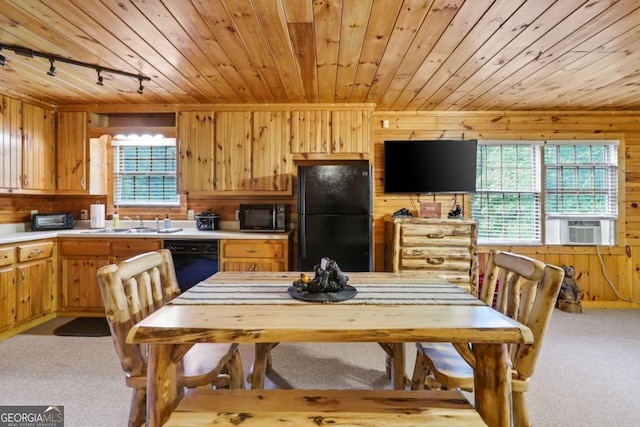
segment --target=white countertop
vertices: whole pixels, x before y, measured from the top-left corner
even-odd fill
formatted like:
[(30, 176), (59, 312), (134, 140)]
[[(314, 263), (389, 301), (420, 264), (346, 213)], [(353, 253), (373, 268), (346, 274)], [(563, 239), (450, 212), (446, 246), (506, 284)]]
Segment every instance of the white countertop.
[[(138, 238), (152, 238), (165, 240), (180, 239), (288, 239), (292, 231), (281, 233), (241, 231), (236, 229), (224, 229), (208, 231), (201, 231), (196, 228), (195, 221), (179, 221), (173, 220), (170, 228), (182, 228), (182, 231), (170, 233), (126, 233), (101, 233), (89, 227), (89, 221), (79, 221), (75, 229), (52, 231), (32, 231), (23, 224), (13, 226), (3, 226), (0, 230), (0, 244), (55, 238), (60, 237), (91, 238), (95, 239), (104, 238), (123, 238), (127, 239)], [(107, 227), (111, 227), (111, 222), (107, 221)], [(151, 226), (150, 222), (146, 226)]]

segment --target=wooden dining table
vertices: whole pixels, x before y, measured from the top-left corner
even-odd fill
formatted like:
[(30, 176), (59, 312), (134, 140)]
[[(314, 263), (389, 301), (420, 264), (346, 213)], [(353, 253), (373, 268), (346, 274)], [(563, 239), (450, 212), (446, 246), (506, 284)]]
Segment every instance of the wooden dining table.
[(474, 383), (476, 409), (488, 426), (509, 426), (511, 422), (511, 375), (506, 344), (533, 341), (532, 333), (527, 327), (497, 312), (455, 284), (421, 277), (417, 274), (395, 273), (348, 273), (350, 286), (356, 287), (354, 298), (339, 302), (310, 302), (291, 297), (289, 289), (300, 274), (293, 272), (219, 272), (185, 292), (134, 326), (127, 338), (128, 342), (149, 344), (147, 396), (147, 426), (161, 425), (169, 416), (177, 398), (175, 377), (177, 360), (195, 343), (210, 342), (256, 343), (256, 358), (251, 379), (253, 387), (261, 386), (265, 374), (267, 349), (275, 343), (288, 342), (373, 342), (389, 347), (392, 356), (391, 376), (393, 388), (405, 388), (404, 343), (435, 342), (470, 343), (477, 362)]

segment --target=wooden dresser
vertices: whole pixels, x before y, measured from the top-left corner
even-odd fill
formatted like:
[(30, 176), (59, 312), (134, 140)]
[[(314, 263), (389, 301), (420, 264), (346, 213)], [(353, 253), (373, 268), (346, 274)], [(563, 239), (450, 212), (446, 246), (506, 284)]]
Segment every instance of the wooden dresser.
[(385, 216), (385, 271), (422, 273), (430, 277), (438, 277), (458, 284), (477, 297), (478, 272), (477, 249), (477, 224), (476, 220), (459, 219), (397, 218)]

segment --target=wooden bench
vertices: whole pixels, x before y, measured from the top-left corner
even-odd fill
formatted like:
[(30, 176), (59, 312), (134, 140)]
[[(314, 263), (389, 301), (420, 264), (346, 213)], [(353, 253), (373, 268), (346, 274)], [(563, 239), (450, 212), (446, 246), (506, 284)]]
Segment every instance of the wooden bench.
[(165, 426), (182, 427), (212, 426), (245, 427), (316, 427), (320, 425), (371, 427), (443, 426), (486, 426), (479, 415), (459, 391), (408, 390), (269, 390), (230, 390), (226, 389), (212, 390), (197, 389), (188, 392), (171, 415)]

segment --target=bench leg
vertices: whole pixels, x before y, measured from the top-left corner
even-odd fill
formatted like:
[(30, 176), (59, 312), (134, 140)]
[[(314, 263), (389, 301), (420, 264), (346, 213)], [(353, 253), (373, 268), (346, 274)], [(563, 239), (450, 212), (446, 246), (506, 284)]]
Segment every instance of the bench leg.
[(506, 344), (473, 344), (473, 350), (476, 356), (476, 365), (474, 373), (474, 383), (475, 405), (483, 420), (491, 427), (511, 427), (511, 371), (509, 363)]
[(398, 390), (404, 390), (406, 385), (405, 372), (405, 362), (404, 343), (392, 343), (392, 354), (391, 361), (392, 365), (391, 374), (391, 384), (393, 389)]

